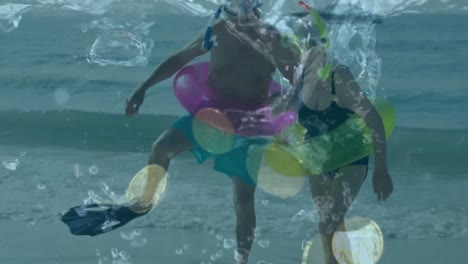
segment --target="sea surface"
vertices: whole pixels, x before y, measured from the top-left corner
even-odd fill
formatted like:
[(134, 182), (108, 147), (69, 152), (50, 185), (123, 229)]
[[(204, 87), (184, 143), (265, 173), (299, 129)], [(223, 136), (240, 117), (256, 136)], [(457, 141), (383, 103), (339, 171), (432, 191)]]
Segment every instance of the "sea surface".
[[(22, 13), (7, 17), (6, 4), (0, 3), (0, 172), (0, 230), (13, 222), (26, 230), (37, 229), (44, 225), (65, 229), (58, 215), (69, 207), (85, 202), (123, 194), (131, 177), (146, 164), (150, 147), (159, 134), (185, 112), (172, 92), (172, 78), (149, 90), (139, 116), (130, 119), (124, 115), (125, 101), (162, 60), (185, 45), (205, 27), (214, 5), (203, 5), (208, 11), (187, 12), (191, 5), (150, 4), (157, 12), (146, 11), (144, 16), (134, 10), (106, 12), (112, 1), (97, 1), (86, 9), (84, 3), (68, 1), (70, 7), (62, 8), (54, 1), (36, 1), (37, 8), (23, 7)], [(367, 179), (349, 214), (369, 217), (379, 224), (385, 239), (438, 241), (468, 238), (468, 208), (466, 204), (468, 185), (468, 169), (466, 163), (468, 151), (468, 12), (419, 12), (384, 17), (383, 23), (364, 26), (372, 35), (368, 37), (375, 42), (362, 50), (371, 52), (379, 68), (376, 85), (369, 87), (376, 96), (385, 98), (394, 105), (397, 115), (397, 125), (388, 142), (389, 170), (395, 185), (394, 192), (387, 202), (379, 203), (373, 193), (371, 177)], [(218, 247), (225, 254), (231, 254), (234, 236), (235, 218), (232, 202), (232, 185), (229, 178), (212, 170), (212, 160), (199, 166), (188, 152), (173, 160), (169, 172), (168, 190), (161, 205), (150, 214), (115, 232), (120, 234), (123, 241), (130, 230), (162, 229), (167, 231), (210, 234), (212, 240), (224, 241), (227, 245)], [(317, 232), (317, 213), (313, 207), (309, 191), (305, 187), (292, 198), (282, 199), (261, 189), (256, 192), (257, 219), (260, 248), (266, 248), (278, 238), (296, 241), (300, 251), (301, 242)], [(111, 263), (139, 263), (115, 253), (111, 245), (100, 248), (110, 257), (105, 258), (95, 252), (88, 252), (92, 257), (82, 262), (61, 259), (55, 263)], [(169, 263), (189, 263), (190, 256), (183, 253), (188, 247), (173, 248), (174, 259)], [(32, 263), (18, 257), (9, 259), (8, 263)], [(261, 257), (265, 263), (277, 263), (273, 255)], [(214, 250), (214, 261), (207, 253), (205, 263), (217, 263)], [(0, 258), (10, 250), (1, 247)], [(65, 241), (73, 237), (69, 235), (57, 238)], [(277, 251), (271, 254), (286, 255), (290, 253)], [(467, 245), (456, 244), (462, 251)], [(1, 237), (8, 240), (16, 237)], [(162, 10), (170, 7), (171, 12)]]

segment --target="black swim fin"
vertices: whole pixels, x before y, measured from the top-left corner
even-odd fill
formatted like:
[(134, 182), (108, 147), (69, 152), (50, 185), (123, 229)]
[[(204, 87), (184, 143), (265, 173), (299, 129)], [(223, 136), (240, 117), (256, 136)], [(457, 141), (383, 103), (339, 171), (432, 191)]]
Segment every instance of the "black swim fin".
[(84, 236), (82, 235), (95, 236), (108, 232), (118, 228), (126, 224), (132, 220), (145, 214), (138, 214), (129, 209), (129, 207), (121, 205), (101, 204), (90, 204), (73, 207), (62, 216), (61, 220), (69, 227), (70, 231), (73, 235), (77, 235)]

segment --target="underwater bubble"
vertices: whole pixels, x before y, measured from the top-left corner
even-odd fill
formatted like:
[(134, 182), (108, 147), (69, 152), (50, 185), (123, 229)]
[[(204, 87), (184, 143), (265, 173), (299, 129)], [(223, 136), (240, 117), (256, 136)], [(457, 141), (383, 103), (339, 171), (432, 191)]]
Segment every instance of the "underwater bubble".
[(310, 210), (307, 215), (307, 219), (312, 222), (318, 222), (318, 215), (316, 211), (312, 210)]
[(210, 259), (213, 261), (215, 261), (223, 256), (223, 254), (222, 250), (219, 250), (213, 254), (210, 255)]
[(132, 240), (131, 245), (133, 247), (142, 247), (146, 245), (147, 241), (147, 239), (145, 238), (140, 237), (138, 238), (134, 238), (136, 239)]
[(254, 236), (256, 237), (260, 237), (261, 233), (261, 229), (258, 227), (257, 226), (254, 230)]
[(112, 220), (113, 221), (107, 220), (109, 221), (105, 221), (101, 226), (101, 230), (106, 231), (110, 230), (113, 226), (120, 224), (120, 221), (116, 221)]
[(347, 122), (349, 127), (353, 130), (356, 131), (363, 131), (363, 130), (366, 126), (365, 121), (361, 118), (354, 118), (356, 119), (351, 119)]
[(372, 143), (372, 138), (370, 134), (366, 133), (365, 133), (363, 137), (363, 143), (367, 145), (368, 144)]
[(264, 248), (268, 248), (270, 245), (270, 240), (266, 240), (268, 239), (264, 240), (257, 241), (259, 242), (257, 243), (260, 247)]
[(121, 231), (120, 234), (121, 238), (125, 240), (133, 240), (135, 237), (133, 233), (134, 232), (127, 232)]
[(315, 198), (314, 197), (313, 201), (317, 209), (320, 219), (321, 222), (325, 222), (330, 216), (330, 212), (333, 207), (335, 201), (334, 197), (330, 196), (319, 196)]
[(99, 258), (98, 263), (101, 264), (108, 263), (109, 260), (107, 256), (103, 256), (105, 257)]
[(234, 239), (224, 239), (223, 244), (223, 248), (228, 249), (229, 249), (233, 248), (236, 244), (236, 243)]
[(13, 171), (15, 171), (16, 170), (20, 163), (21, 162), (17, 159), (12, 160), (2, 161), (3, 166), (8, 170)]
[(244, 262), (246, 257), (247, 256), (248, 256), (250, 252), (248, 250), (244, 249), (240, 248), (242, 249), (235, 249), (234, 252), (234, 259), (239, 262)]
[(133, 32), (137, 32), (143, 35), (149, 35), (151, 28), (157, 23), (151, 22), (141, 22), (140, 20), (136, 20), (130, 21), (127, 16), (125, 19), (125, 23), (122, 23), (122, 21), (106, 17), (99, 20), (94, 20), (90, 22), (86, 28), (93, 29), (97, 29), (97, 30), (106, 32), (112, 30), (127, 30)]
[(216, 237), (217, 240), (222, 240), (223, 239), (223, 235), (221, 234), (217, 234)]
[(99, 169), (97, 165), (93, 165), (88, 168), (90, 169), (88, 169), (90, 174), (96, 175), (99, 171)]
[(211, 260), (214, 261), (218, 259), (215, 254), (211, 254), (210, 257)]
[(46, 188), (46, 186), (42, 184), (38, 184), (37, 187), (37, 188), (41, 190), (45, 190)]
[(114, 31), (106, 32), (95, 41), (88, 52), (88, 61), (91, 63), (95, 63), (104, 66), (108, 65), (132, 67), (137, 66), (144, 67), (147, 65), (153, 44), (152, 40), (148, 39), (144, 39), (137, 34), (122, 30), (116, 30)]
[(25, 157), (26, 156), (26, 152), (22, 152), (20, 153), (21, 157)]
[(6, 32), (7, 33), (12, 31), (18, 27), (24, 13), (29, 10), (33, 7), (32, 5), (7, 3), (7, 4), (0, 5), (0, 31)]
[(132, 232), (133, 235), (138, 236), (142, 235), (142, 230), (140, 229), (134, 229)]
[(71, 97), (69, 92), (65, 89), (61, 88), (59, 88), (54, 91), (54, 100), (57, 105), (62, 106), (68, 103)]
[(101, 181), (100, 186), (103, 192), (108, 192), (110, 189), (108, 185), (106, 183), (102, 182)]
[(74, 167), (74, 171), (73, 169), (75, 177), (78, 178), (83, 174), (81, 173), (79, 164), (75, 164)]
[(118, 249), (114, 248), (112, 248), (111, 251), (112, 257), (115, 259), (119, 257), (119, 253)]
[(85, 204), (90, 203), (100, 203), (102, 201), (102, 197), (101, 197), (93, 192), (94, 191), (88, 191), (88, 196), (85, 200)]
[(268, 200), (262, 200), (262, 205), (266, 206), (270, 203), (269, 202)]
[(129, 252), (128, 254), (127, 252), (122, 250), (122, 251), (119, 252), (119, 255), (122, 260), (129, 260), (130, 258)]
[(292, 222), (296, 222), (303, 221), (306, 219), (307, 214), (305, 210), (302, 210), (300, 211), (294, 215), (291, 219)]
[(307, 245), (309, 241), (307, 240), (302, 240), (301, 245), (301, 249), (304, 250)]
[(182, 255), (184, 251), (183, 249), (179, 248), (180, 249), (176, 249), (175, 252), (177, 255)]

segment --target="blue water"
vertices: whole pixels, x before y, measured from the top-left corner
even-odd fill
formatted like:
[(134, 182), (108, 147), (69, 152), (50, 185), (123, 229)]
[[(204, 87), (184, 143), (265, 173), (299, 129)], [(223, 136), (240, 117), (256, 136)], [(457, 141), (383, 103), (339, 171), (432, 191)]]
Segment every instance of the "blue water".
[[(105, 197), (110, 195), (107, 186), (115, 193), (123, 193), (131, 176), (145, 164), (151, 142), (183, 112), (171, 90), (172, 80), (165, 81), (150, 91), (138, 117), (129, 120), (123, 113), (125, 100), (165, 57), (181, 48), (206, 25), (207, 18), (175, 14), (148, 15), (140, 21), (136, 18), (129, 19), (133, 24), (126, 29), (148, 45), (149, 56), (132, 62), (137, 66), (101, 65), (90, 62), (89, 50), (97, 39), (125, 21), (121, 16), (83, 14), (83, 12), (40, 10), (25, 12), (18, 27), (10, 32), (0, 32), (0, 161), (0, 182), (2, 197), (0, 221), (21, 221), (28, 227), (43, 222), (60, 225), (57, 216), (61, 211), (90, 197)], [(395, 191), (388, 203), (377, 204), (368, 179), (350, 213), (371, 217), (378, 222), (387, 238), (422, 239), (468, 238), (468, 212), (463, 195), (468, 187), (468, 171), (465, 164), (468, 151), (468, 77), (468, 53), (468, 14), (408, 14), (385, 19), (383, 24), (376, 25), (376, 52), (382, 67), (376, 94), (388, 99), (395, 107), (398, 115), (397, 127), (388, 144), (390, 172), (394, 179)], [(234, 214), (231, 198), (231, 185), (228, 178), (210, 170), (211, 164), (198, 166), (190, 155), (183, 155), (174, 162), (170, 170), (170, 189), (163, 204), (152, 214), (137, 222), (137, 226), (208, 231), (214, 229), (230, 237), (234, 236)], [(317, 221), (308, 193), (305, 189), (294, 198), (283, 200), (261, 191), (257, 192), (258, 223), (263, 234), (274, 233), (292, 237), (300, 241), (317, 230), (308, 220)], [(113, 54), (114, 58), (131, 58), (125, 54)], [(106, 24), (102, 18), (114, 19)]]

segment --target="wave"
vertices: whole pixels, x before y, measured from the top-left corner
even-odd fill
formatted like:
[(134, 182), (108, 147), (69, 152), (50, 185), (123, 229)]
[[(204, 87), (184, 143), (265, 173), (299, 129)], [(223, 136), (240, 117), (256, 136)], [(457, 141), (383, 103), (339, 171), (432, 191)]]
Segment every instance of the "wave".
[(175, 121), (177, 117), (168, 115), (140, 115), (133, 118), (129, 118), (124, 115), (86, 112), (71, 110), (55, 110), (42, 112), (36, 111), (27, 112), (13, 111), (0, 111), (0, 144), (11, 145), (26, 145), (30, 146), (39, 145), (45, 145), (61, 147), (69, 147), (81, 149), (92, 149), (96, 150), (124, 152), (133, 151), (147, 151), (153, 140), (159, 135)]
[[(154, 140), (178, 118), (173, 115), (157, 115), (145, 114), (130, 118), (122, 114), (87, 112), (72, 110), (39, 112), (39, 111), (24, 112), (10, 110), (12, 111), (0, 111), (0, 144), (7, 146), (23, 145), (32, 146), (49, 146), (62, 148), (66, 147), (84, 150), (123, 152), (148, 152)], [(468, 130), (454, 130), (432, 129), (397, 127), (391, 136), (388, 143), (388, 155), (389, 165), (406, 172), (416, 171), (419, 175), (422, 170), (443, 174), (466, 174), (465, 157), (468, 152)]]

